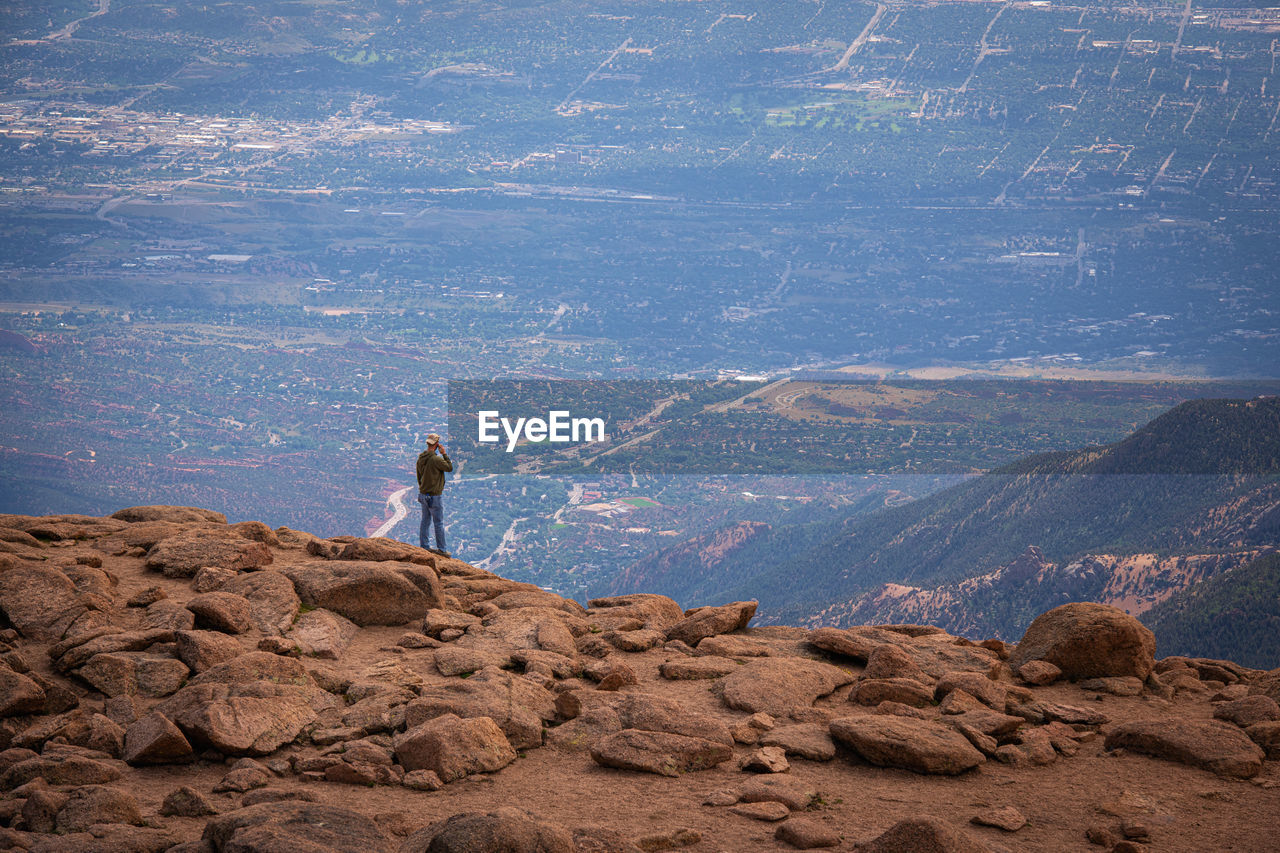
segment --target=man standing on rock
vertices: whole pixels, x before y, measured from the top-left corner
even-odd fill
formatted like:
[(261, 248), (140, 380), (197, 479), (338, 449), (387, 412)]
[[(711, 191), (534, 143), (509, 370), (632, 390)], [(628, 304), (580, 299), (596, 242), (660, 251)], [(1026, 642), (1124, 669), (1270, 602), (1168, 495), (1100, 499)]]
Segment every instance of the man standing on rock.
[[(427, 435), (428, 448), (419, 455), (416, 465), (417, 480), (420, 492), (418, 499), (423, 508), (419, 534), (420, 546), (440, 556), (449, 557), (450, 553), (445, 549), (445, 535), (443, 519), (442, 494), (445, 483), (445, 472), (452, 472), (452, 464), (446, 451), (439, 443), (441, 437), (434, 432)], [(437, 548), (429, 549), (429, 527), (433, 522)]]

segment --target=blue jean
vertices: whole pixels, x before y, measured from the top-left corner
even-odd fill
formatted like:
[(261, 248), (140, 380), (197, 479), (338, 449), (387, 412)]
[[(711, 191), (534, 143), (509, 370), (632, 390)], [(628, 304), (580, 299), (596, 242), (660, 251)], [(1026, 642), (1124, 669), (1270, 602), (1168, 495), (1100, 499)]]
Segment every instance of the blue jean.
[(437, 546), (438, 550), (446, 550), (442, 499), (442, 495), (430, 495), (419, 493), (418, 498), (423, 510), (420, 523), (419, 536), (420, 545), (423, 549), (428, 547), (429, 538), (429, 527), (433, 522)]

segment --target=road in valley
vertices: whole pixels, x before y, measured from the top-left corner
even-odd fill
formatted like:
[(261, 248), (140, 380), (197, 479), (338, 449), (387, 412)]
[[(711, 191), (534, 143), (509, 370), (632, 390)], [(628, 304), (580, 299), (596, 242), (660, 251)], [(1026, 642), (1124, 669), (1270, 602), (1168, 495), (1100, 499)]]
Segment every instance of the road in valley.
[(398, 523), (408, 516), (408, 510), (404, 503), (405, 496), (410, 492), (412, 487), (405, 487), (395, 492), (389, 496), (386, 503), (388, 508), (392, 509), (392, 517), (386, 520), (370, 537), (374, 538), (388, 536)]

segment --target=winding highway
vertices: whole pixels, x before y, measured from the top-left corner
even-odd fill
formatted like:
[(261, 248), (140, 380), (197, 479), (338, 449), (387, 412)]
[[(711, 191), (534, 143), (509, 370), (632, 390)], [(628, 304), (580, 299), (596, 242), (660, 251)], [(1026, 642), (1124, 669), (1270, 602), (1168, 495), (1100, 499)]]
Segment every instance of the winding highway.
[(406, 487), (395, 492), (389, 496), (386, 503), (388, 508), (392, 509), (392, 517), (386, 520), (377, 530), (373, 532), (371, 538), (383, 537), (388, 535), (400, 521), (407, 517), (408, 510), (404, 502), (405, 496), (411, 491), (412, 487)]

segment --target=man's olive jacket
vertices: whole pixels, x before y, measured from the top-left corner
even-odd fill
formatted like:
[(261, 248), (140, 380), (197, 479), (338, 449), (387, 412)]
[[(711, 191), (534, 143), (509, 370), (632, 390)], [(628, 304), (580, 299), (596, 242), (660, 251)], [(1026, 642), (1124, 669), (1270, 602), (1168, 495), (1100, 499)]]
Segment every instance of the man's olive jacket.
[(445, 473), (453, 470), (449, 456), (442, 450), (438, 453), (426, 449), (419, 455), (416, 465), (417, 481), (421, 493), (431, 495), (441, 495), (445, 484)]

